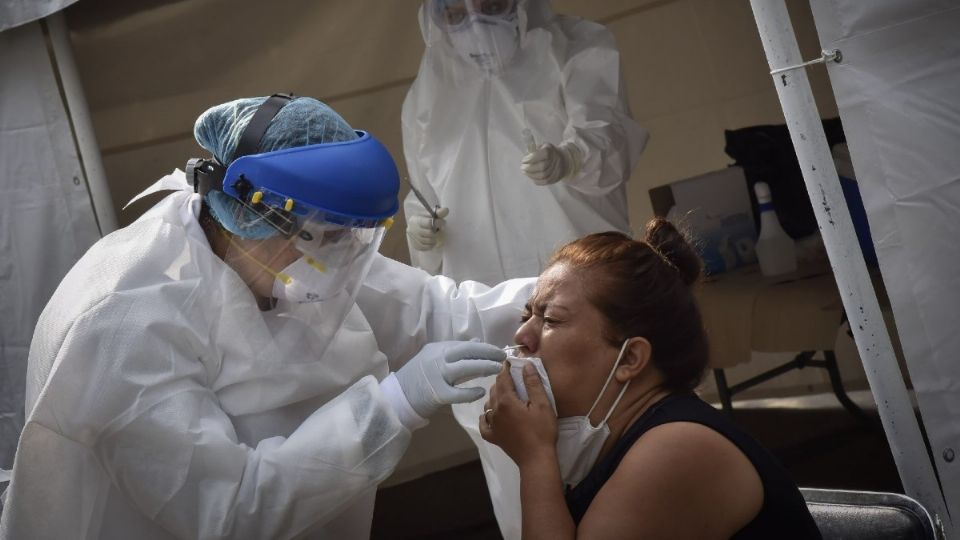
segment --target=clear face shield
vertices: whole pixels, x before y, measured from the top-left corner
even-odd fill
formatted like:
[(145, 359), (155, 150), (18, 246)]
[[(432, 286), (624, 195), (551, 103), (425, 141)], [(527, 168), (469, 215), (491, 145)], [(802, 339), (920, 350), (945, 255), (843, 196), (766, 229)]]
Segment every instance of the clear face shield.
[(381, 243), (385, 232), (384, 225), (373, 227), (346, 227), (317, 220), (307, 222), (297, 235), (293, 245), (302, 256), (280, 273), (274, 282), (273, 297), (296, 303), (322, 302), (344, 292), (352, 300), (369, 266), (369, 262)]
[[(222, 259), (240, 278), (252, 294), (252, 303), (260, 312), (273, 345), (269, 350), (287, 351), (286, 361), (317, 360), (334, 341), (354, 305), (356, 296), (384, 236), (388, 220), (369, 227), (331, 223), (323, 212), (316, 211), (293, 218), (274, 212), (254, 219), (261, 220), (268, 218), (290, 220), (289, 234), (279, 234), (263, 239), (247, 239), (221, 231), (227, 247)], [(234, 294), (244, 295), (246, 291), (235, 291)]]
[[(248, 285), (263, 309), (270, 310), (280, 307), (285, 303), (302, 304), (327, 302), (339, 298), (352, 300), (384, 235), (387, 221), (368, 226), (332, 223), (323, 212), (315, 211), (308, 214), (296, 217), (266, 214), (256, 217), (254, 221), (282, 220), (286, 232), (262, 239), (253, 240), (230, 235), (224, 260), (233, 267)], [(236, 213), (246, 213), (249, 221), (249, 209), (240, 205)]]
[(516, 0), (429, 0), (425, 7), (435, 25), (443, 32), (448, 43), (464, 61), (486, 73), (493, 74), (501, 72), (511, 61), (519, 49), (519, 23)]

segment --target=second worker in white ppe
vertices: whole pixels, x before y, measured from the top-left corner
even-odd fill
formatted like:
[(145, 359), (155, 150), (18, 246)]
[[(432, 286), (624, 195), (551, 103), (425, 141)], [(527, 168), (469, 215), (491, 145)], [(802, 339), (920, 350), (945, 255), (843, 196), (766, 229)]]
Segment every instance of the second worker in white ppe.
[(418, 74), (402, 106), (403, 147), (411, 182), (430, 203), (450, 210), (443, 220), (432, 220), (423, 204), (412, 193), (403, 201), (412, 263), (430, 272), (444, 274), (458, 281), (470, 279), (492, 284), (514, 277), (538, 275), (551, 252), (565, 242), (592, 232), (615, 230), (630, 233), (625, 185), (645, 146), (649, 134), (631, 118), (626, 100), (618, 50), (611, 33), (599, 24), (554, 13), (547, 0), (427, 0), (421, 6), (419, 20), (426, 47)]

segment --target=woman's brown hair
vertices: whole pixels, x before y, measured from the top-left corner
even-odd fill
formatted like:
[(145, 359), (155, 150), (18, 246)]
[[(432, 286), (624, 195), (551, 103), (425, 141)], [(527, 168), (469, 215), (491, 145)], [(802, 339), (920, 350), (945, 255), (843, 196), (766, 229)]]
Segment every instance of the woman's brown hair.
[(595, 233), (569, 243), (555, 252), (549, 263), (568, 264), (582, 277), (588, 299), (607, 320), (606, 339), (618, 348), (629, 337), (644, 337), (651, 343), (653, 363), (663, 375), (665, 388), (672, 391), (691, 391), (698, 385), (706, 369), (708, 360), (708, 344), (699, 309), (691, 287), (701, 279), (702, 261), (686, 238), (674, 225), (662, 218), (656, 218), (647, 223), (645, 238), (639, 241), (619, 232)]

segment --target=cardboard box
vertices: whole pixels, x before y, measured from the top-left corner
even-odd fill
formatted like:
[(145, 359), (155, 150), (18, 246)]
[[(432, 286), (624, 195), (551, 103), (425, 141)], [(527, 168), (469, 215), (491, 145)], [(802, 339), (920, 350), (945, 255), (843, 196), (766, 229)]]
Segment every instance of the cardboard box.
[(746, 179), (741, 167), (732, 167), (681, 180), (649, 190), (654, 213), (686, 228), (693, 236), (698, 246), (708, 274), (717, 274), (756, 262), (755, 245), (757, 237)]

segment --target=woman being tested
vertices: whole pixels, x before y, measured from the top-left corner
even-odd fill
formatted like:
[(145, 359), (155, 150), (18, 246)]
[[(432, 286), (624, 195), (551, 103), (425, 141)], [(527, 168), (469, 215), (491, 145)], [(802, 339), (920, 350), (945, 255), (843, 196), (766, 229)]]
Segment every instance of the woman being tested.
[(568, 244), (556, 252), (538, 282), (515, 337), (522, 359), (508, 359), (515, 366), (498, 374), (478, 427), (484, 439), (501, 447), (519, 468), (519, 503), (524, 540), (579, 538), (618, 539), (764, 539), (817, 538), (821, 537), (796, 486), (772, 456), (722, 414), (692, 394), (707, 365), (707, 341), (691, 287), (700, 277), (701, 262), (682, 236), (667, 221), (657, 220), (648, 225), (646, 241), (637, 241), (618, 233), (594, 234)]

